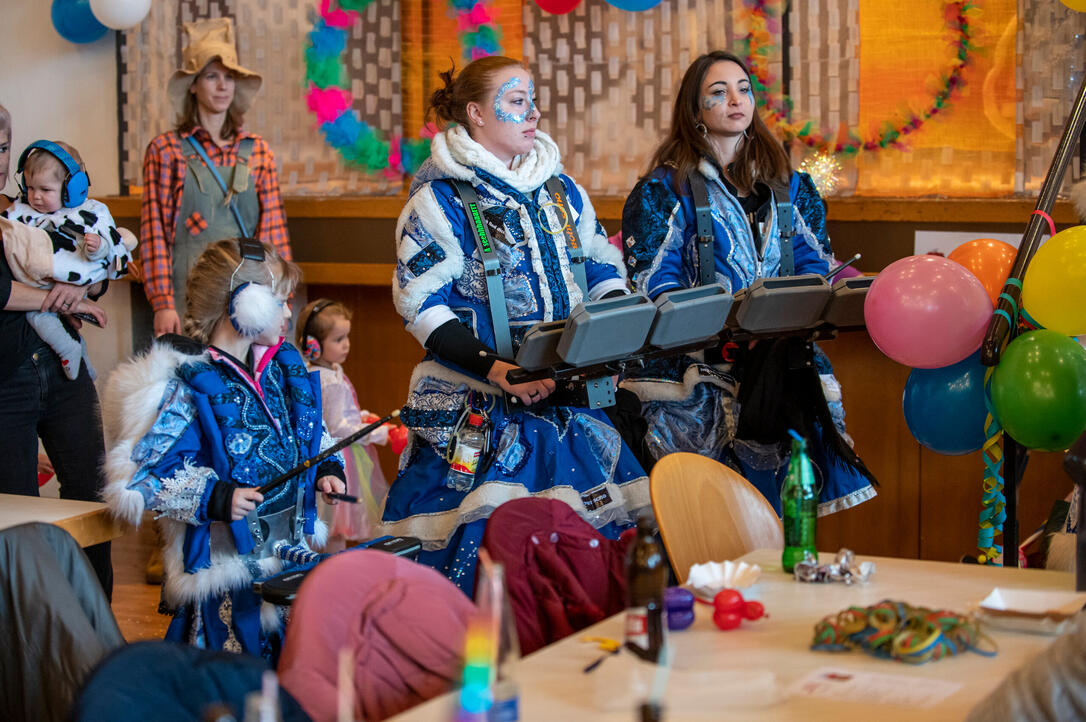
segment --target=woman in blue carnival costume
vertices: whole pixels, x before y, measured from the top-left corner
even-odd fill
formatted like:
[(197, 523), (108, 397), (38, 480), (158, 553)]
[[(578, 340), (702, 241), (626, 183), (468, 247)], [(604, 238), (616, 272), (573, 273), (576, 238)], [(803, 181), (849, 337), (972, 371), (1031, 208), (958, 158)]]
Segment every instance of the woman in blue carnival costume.
[(332, 444), (321, 422), (320, 384), (307, 370), (299, 353), (281, 337), (290, 313), (286, 300), (301, 276), (297, 266), (279, 256), (269, 244), (231, 238), (211, 244), (196, 261), (187, 280), (186, 337), (163, 335), (148, 352), (125, 363), (110, 378), (104, 403), (107, 443), (107, 488), (103, 494), (115, 515), (137, 526), (145, 508), (157, 513), (164, 544), (163, 604), (175, 615), (165, 638), (206, 647), (273, 657), (277, 654), (285, 610), (263, 602), (252, 592), (252, 580), (280, 572), (285, 566), (272, 552), (276, 541), (305, 546), (322, 543), (326, 530), (316, 515), (315, 490), (343, 493), (342, 464), (336, 455), (263, 496), (257, 488)]
[[(552, 380), (510, 385), (505, 374), (514, 367), (506, 358), (518, 348), (528, 328), (537, 322), (565, 319), (579, 302), (628, 292), (620, 251), (609, 244), (585, 191), (561, 171), (558, 148), (538, 127), (532, 76), (522, 64), (510, 58), (490, 57), (471, 62), (453, 80), (453, 70), (442, 75), (445, 85), (433, 94), (431, 106), (442, 123), (456, 123), (433, 138), (431, 156), (418, 172), (397, 227), (397, 265), (393, 288), (395, 306), (427, 353), (415, 371), (401, 419), (412, 431), (384, 511), (383, 532), (418, 537), (425, 547), (419, 560), (439, 569), (470, 595), (473, 586), (476, 557), (486, 519), (500, 503), (533, 494), (565, 501), (604, 534), (614, 538), (649, 501), (646, 475), (604, 412), (571, 405), (550, 395), (556, 390)], [(460, 492), (446, 485), (448, 442), (469, 408), (485, 417), (490, 442), (471, 489)], [(479, 246), (455, 182), (461, 181), (478, 196), (479, 220), (498, 255), (504, 303), (492, 314)], [(575, 232), (585, 253), (583, 266), (588, 299), (584, 298), (565, 239)], [(545, 183), (554, 176), (570, 211), (550, 196)], [(502, 332), (511, 333), (511, 349), (496, 358)], [(522, 405), (508, 405), (505, 396), (516, 397)]]
[[(654, 155), (649, 171), (628, 197), (623, 214), (624, 247), (635, 287), (653, 299), (668, 291), (701, 284), (694, 197), (690, 183), (701, 181), (707, 190), (712, 220), (714, 274), (707, 276), (733, 294), (760, 278), (782, 275), (782, 234), (788, 221), (779, 222), (777, 203), (792, 202), (792, 275), (826, 273), (832, 258), (826, 230), (824, 205), (807, 173), (792, 173), (787, 154), (757, 113), (749, 72), (739, 57), (717, 50), (697, 58), (684, 75), (674, 108), (671, 130)], [(819, 437), (811, 450), (821, 484), (820, 515), (847, 508), (875, 496), (872, 478), (845, 438), (840, 389), (825, 356), (799, 339), (762, 340), (748, 348), (707, 350), (704, 355), (675, 357), (652, 363), (622, 384), (640, 397), (649, 430), (645, 443), (656, 458), (673, 451), (689, 451), (713, 457), (737, 468), (760, 490), (780, 514), (780, 489), (788, 462), (787, 428), (793, 427), (808, 436)], [(805, 354), (802, 370), (794, 369), (796, 353)]]

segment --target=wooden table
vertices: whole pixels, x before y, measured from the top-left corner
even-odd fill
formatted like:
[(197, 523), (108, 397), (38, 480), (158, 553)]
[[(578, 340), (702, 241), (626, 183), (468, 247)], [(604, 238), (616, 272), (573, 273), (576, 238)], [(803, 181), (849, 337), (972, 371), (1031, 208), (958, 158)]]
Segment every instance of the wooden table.
[[(798, 584), (780, 570), (780, 551), (758, 550), (743, 558), (761, 565), (764, 573), (750, 596), (762, 600), (771, 618), (757, 622), (744, 622), (741, 629), (722, 633), (712, 625), (710, 606), (696, 605), (696, 621), (690, 629), (672, 634), (669, 639), (675, 651), (674, 668), (692, 675), (701, 669), (729, 672), (733, 683), (720, 685), (721, 695), (707, 709), (677, 713), (675, 707), (665, 709), (665, 719), (840, 720), (851, 719), (910, 720), (960, 720), (1008, 674), (1049, 645), (1053, 637), (986, 630), (999, 646), (994, 659), (968, 653), (917, 666), (873, 658), (859, 651), (834, 654), (809, 650), (815, 622), (852, 604), (866, 606), (890, 598), (919, 606), (940, 607), (963, 613), (997, 587), (1074, 591), (1073, 574), (1036, 570), (1007, 569), (874, 557), (878, 569), (866, 585)], [(610, 659), (590, 675), (581, 670), (601, 654), (595, 646), (579, 641), (585, 635), (622, 639), (622, 615), (617, 615), (523, 659), (517, 671), (522, 720), (620, 720), (627, 722), (637, 719), (633, 698), (622, 709), (614, 710), (623, 690), (617, 687), (602, 697), (593, 678), (614, 662)], [(840, 667), (844, 669), (959, 682), (964, 686), (935, 707), (927, 708), (833, 701), (804, 697), (786, 698), (784, 690), (819, 667)], [(454, 695), (446, 695), (411, 710), (394, 719), (416, 721), (449, 719)], [(763, 685), (768, 678), (776, 695), (752, 705), (751, 694), (735, 684)], [(729, 703), (728, 692), (748, 698), (739, 705)], [(609, 694), (613, 703), (600, 703)]]
[(64, 529), (74, 537), (81, 547), (85, 547), (117, 538), (124, 534), (124, 526), (110, 515), (104, 503), (6, 494), (0, 494), (0, 530), (28, 522), (42, 522), (54, 524)]

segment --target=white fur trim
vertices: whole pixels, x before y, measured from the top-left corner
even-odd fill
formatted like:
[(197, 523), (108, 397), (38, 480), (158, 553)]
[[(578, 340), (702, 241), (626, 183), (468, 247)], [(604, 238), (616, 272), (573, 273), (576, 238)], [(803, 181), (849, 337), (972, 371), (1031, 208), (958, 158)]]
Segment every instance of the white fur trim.
[(153, 343), (149, 351), (123, 363), (110, 375), (102, 399), (103, 428), (107, 452), (105, 462), (106, 485), (102, 492), (102, 497), (113, 515), (135, 526), (140, 524), (144, 507), (144, 497), (137, 491), (128, 488), (138, 469), (131, 456), (135, 446), (150, 430), (157, 418), (169, 381), (176, 377), (176, 369), (180, 364), (200, 358), (207, 359), (206, 353), (200, 357), (183, 354), (167, 344)]
[(380, 534), (416, 537), (422, 541), (424, 549), (431, 550), (446, 548), (454, 531), (462, 525), (488, 517), (498, 506), (513, 499), (529, 497), (555, 499), (565, 503), (597, 528), (615, 520), (633, 522), (639, 510), (651, 508), (648, 477), (640, 477), (621, 485), (609, 482), (604, 485), (612, 499), (611, 503), (593, 512), (587, 512), (582, 501), (580, 492), (567, 485), (559, 485), (531, 494), (522, 485), (496, 481), (486, 482), (469, 493), (457, 508), (443, 512), (415, 515), (396, 521), (379, 523)]
[[(193, 573), (186, 573), (184, 569), (184, 541), (189, 524), (166, 518), (159, 518), (158, 523), (163, 537), (163, 559), (165, 576), (163, 594), (167, 603), (175, 607), (188, 603), (197, 603), (251, 583), (252, 577), (242, 559), (232, 549), (228, 552), (221, 550), (211, 552), (210, 566)], [(256, 562), (264, 577), (282, 571), (282, 561), (273, 556)], [(224, 524), (215, 521), (211, 526), (221, 528)]]
[(419, 276), (410, 279), (404, 288), (395, 279), (392, 287), (394, 304), (399, 314), (410, 323), (415, 320), (423, 303), (434, 293), (463, 274), (464, 266), (464, 254), (452, 225), (435, 196), (430, 184), (426, 184), (413, 194), (400, 214), (396, 230), (398, 262), (406, 265), (422, 248), (414, 238), (405, 237), (404, 228), (412, 213), (416, 214), (418, 221), (433, 237), (447, 257)]
[(264, 284), (250, 282), (244, 284), (233, 292), (230, 304), (230, 317), (235, 329), (238, 333), (247, 338), (256, 338), (282, 324), (283, 306), (272, 290)]
[(698, 169), (707, 179), (718, 180), (720, 176), (714, 164), (707, 159), (701, 158), (698, 164)]
[[(586, 256), (598, 262), (610, 265), (615, 268), (624, 284), (626, 279), (626, 270), (621, 251), (609, 242), (605, 234), (599, 233), (597, 227), (597, 215), (587, 193), (580, 184), (573, 182), (582, 200), (582, 211), (577, 223), (577, 231), (584, 248)], [(593, 296), (595, 289), (591, 289), (589, 296)]]
[(280, 629), (282, 623), (278, 607), (268, 602), (262, 602), (260, 610), (261, 629), (266, 632), (272, 632)]
[[(409, 390), (414, 390), (423, 378), (434, 378), (454, 383), (461, 383), (478, 392), (491, 395), (500, 395), (504, 393), (500, 387), (485, 382), (473, 377), (457, 372), (433, 360), (429, 360), (418, 363), (414, 370), (409, 385)], [(407, 458), (406, 449), (400, 458)]]
[(642, 403), (653, 401), (669, 401), (676, 402), (686, 400), (693, 392), (696, 386), (701, 383), (707, 383), (734, 391), (735, 387), (728, 384), (721, 379), (710, 375), (702, 375), (697, 364), (691, 364), (685, 371), (681, 381), (649, 380), (628, 379), (621, 382), (620, 387), (630, 391), (637, 395)]
[(1070, 193), (1070, 197), (1074, 205), (1077, 215), (1079, 219), (1086, 219), (1086, 181), (1081, 181), (1073, 185)]
[(1076, 533), (1058, 532), (1050, 536), (1048, 551), (1045, 564), (1045, 569), (1070, 572), (1075, 571), (1076, 559)]
[(456, 320), (457, 316), (445, 305), (429, 307), (417, 315), (412, 323), (407, 324), (407, 330), (424, 346), (431, 333), (439, 327), (451, 320)]
[(549, 136), (537, 129), (532, 150), (514, 160), (512, 169), (508, 168), (492, 153), (471, 138), (465, 127), (455, 126), (434, 137), (431, 142), (431, 156), (436, 166), (451, 177), (472, 182), (478, 182), (474, 169), (478, 167), (523, 193), (529, 193), (540, 187), (547, 179), (561, 171), (560, 154), (557, 146)]
[(589, 296), (591, 300), (597, 300), (611, 291), (620, 290), (628, 294), (629, 292), (626, 281), (622, 278), (616, 278), (603, 281), (597, 284), (590, 289)]
[[(186, 573), (184, 569), (184, 541), (189, 524), (166, 518), (159, 518), (157, 522), (162, 533), (163, 545), (163, 560), (165, 576), (163, 590), (163, 596), (168, 605), (176, 607), (186, 603), (195, 604), (235, 589), (251, 585), (253, 578), (245, 562), (228, 542), (220, 549), (213, 549), (209, 566), (192, 573)], [(269, 557), (255, 562), (262, 576), (273, 575), (283, 570), (283, 562), (276, 557)], [(309, 547), (321, 547), (327, 538), (327, 526), (319, 518), (315, 523), (315, 534), (307, 539)], [(229, 532), (223, 523), (213, 521), (212, 526), (225, 537), (229, 537)], [(277, 617), (271, 629), (277, 628), (279, 623)], [(262, 609), (262, 622), (267, 621)]]

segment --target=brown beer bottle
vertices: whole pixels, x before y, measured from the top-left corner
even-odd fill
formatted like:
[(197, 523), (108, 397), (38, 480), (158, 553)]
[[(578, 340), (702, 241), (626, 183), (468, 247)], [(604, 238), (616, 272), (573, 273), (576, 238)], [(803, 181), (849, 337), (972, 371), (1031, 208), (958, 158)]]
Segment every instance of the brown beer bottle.
[(662, 552), (654, 537), (654, 524), (648, 516), (642, 516), (637, 523), (637, 535), (627, 554), (627, 605), (625, 629), (625, 647), (645, 661), (659, 662), (666, 628), (664, 597), (667, 571)]

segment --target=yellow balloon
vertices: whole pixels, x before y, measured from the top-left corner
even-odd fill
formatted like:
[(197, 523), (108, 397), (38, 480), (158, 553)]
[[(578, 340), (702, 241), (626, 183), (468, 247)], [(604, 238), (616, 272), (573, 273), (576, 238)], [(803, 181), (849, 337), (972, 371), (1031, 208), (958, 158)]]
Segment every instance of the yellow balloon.
[[(1046, 328), (1071, 336), (1086, 334), (1086, 226), (1076, 226), (1060, 232), (1051, 238), (1038, 249), (1027, 268), (1023, 282), (1022, 297), (1024, 308), (1034, 319)], [(1076, 0), (1085, 6), (1086, 0)]]
[(1080, 12), (1086, 12), (1086, 0), (1060, 0), (1062, 4), (1071, 9)]

